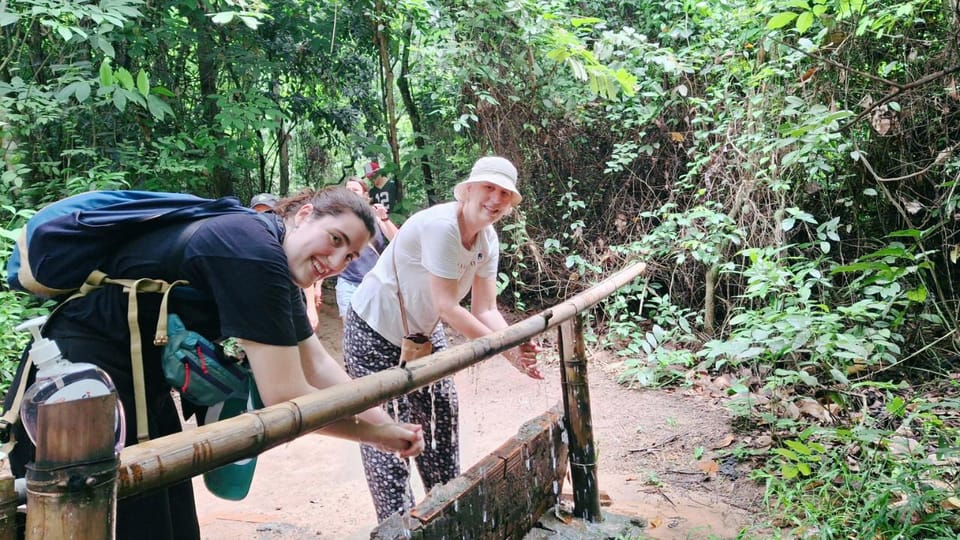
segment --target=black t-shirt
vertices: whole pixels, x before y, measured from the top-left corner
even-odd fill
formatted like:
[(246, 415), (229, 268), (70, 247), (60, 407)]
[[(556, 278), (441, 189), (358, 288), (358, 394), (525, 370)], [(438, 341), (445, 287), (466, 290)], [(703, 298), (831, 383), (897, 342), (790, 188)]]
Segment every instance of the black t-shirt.
[(394, 211), (397, 202), (398, 196), (397, 184), (391, 179), (386, 182), (383, 186), (379, 188), (374, 185), (371, 186), (369, 192), (371, 203), (377, 203), (381, 204), (390, 212)]
[[(273, 215), (234, 214), (208, 218), (190, 230), (188, 225), (177, 224), (158, 229), (122, 246), (100, 269), (114, 278), (155, 278), (167, 281), (188, 280), (189, 287), (171, 293), (168, 311), (179, 315), (187, 328), (215, 341), (222, 338), (235, 337), (272, 345), (292, 346), (312, 335), (301, 289), (292, 282), (281, 240), (280, 225), (263, 220)], [(117, 286), (108, 286), (66, 304), (51, 320), (47, 333), (52, 338), (91, 338), (129, 346), (129, 333), (127, 319), (128, 296)], [(152, 345), (161, 295), (154, 293), (143, 293), (138, 296), (138, 317), (143, 344), (145, 366), (158, 365), (161, 348)], [(145, 368), (148, 387), (158, 383), (159, 369)], [(118, 358), (115, 367), (130, 366), (130, 358)], [(178, 254), (177, 245), (184, 245), (181, 259)]]

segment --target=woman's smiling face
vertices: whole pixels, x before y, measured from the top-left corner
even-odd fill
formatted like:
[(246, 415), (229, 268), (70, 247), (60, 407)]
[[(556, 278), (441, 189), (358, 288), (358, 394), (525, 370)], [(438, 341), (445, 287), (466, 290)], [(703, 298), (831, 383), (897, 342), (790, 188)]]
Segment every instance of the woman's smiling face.
[(490, 224), (494, 223), (509, 213), (513, 207), (513, 192), (489, 182), (475, 182), (466, 185), (466, 194), (463, 201), (465, 210), (473, 218), (484, 224)]
[(351, 212), (333, 215), (315, 216), (312, 204), (304, 204), (293, 217), (293, 226), (289, 227), (284, 239), (283, 245), (292, 279), (299, 287), (308, 287), (318, 280), (338, 274), (353, 260), (357, 257), (360, 251), (370, 240), (370, 235), (362, 220)]

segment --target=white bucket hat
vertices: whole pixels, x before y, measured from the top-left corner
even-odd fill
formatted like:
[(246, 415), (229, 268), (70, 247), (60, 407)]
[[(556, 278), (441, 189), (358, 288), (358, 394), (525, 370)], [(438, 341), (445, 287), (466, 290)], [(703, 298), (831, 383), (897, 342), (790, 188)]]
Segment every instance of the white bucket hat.
[(467, 185), (471, 183), (485, 182), (490, 183), (509, 191), (512, 193), (512, 204), (515, 208), (522, 201), (522, 196), (516, 187), (517, 171), (514, 165), (507, 159), (495, 156), (489, 156), (478, 159), (474, 165), (468, 178), (455, 186), (454, 191), (455, 199), (459, 201), (463, 199), (466, 193)]

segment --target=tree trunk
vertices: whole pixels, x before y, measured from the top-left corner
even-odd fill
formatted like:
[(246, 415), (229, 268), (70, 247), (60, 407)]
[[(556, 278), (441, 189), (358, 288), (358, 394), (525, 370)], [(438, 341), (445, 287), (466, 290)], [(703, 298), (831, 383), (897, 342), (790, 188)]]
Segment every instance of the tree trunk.
[[(394, 82), (394, 76), (389, 54), (389, 31), (387, 25), (389, 20), (383, 0), (376, 0), (374, 20), (374, 27), (375, 39), (378, 47), (382, 74), (382, 94), (384, 103), (386, 124), (386, 133), (391, 152), (392, 161), (399, 167), (400, 163), (395, 100), (393, 92)], [(395, 173), (394, 178), (398, 192), (398, 201), (403, 199), (404, 193), (402, 182), (400, 176)]]
[(262, 193), (268, 191), (267, 188), (266, 162), (265, 147), (266, 143), (260, 130), (257, 130), (257, 136), (260, 142), (260, 144), (257, 150), (258, 164), (258, 170), (259, 176), (258, 181), (259, 188), (257, 192)]
[[(216, 118), (220, 111), (214, 97), (218, 92), (217, 82), (218, 72), (218, 63), (216, 59), (215, 39), (212, 24), (202, 9), (190, 10), (188, 17), (197, 33), (197, 60), (202, 108), (202, 117), (216, 140), (223, 140), (226, 136), (218, 130)], [(218, 163), (213, 167), (211, 182), (213, 187), (214, 195), (220, 196), (232, 195), (234, 191), (233, 181), (228, 170), (221, 165), (226, 159), (225, 149), (223, 145), (218, 144), (215, 151)]]
[(280, 182), (278, 194), (282, 196), (288, 195), (290, 186), (289, 161), (289, 136), (282, 119), (276, 133), (278, 140), (279, 164), (279, 170)]
[(417, 106), (413, 99), (408, 78), (409, 58), (409, 53), (412, 37), (412, 25), (406, 29), (404, 35), (403, 52), (401, 58), (401, 71), (397, 82), (405, 108), (409, 116), (414, 134), (414, 142), (420, 156), (419, 160), (428, 201), (428, 205), (433, 205), (439, 203), (441, 199), (434, 184), (429, 158), (425, 151), (426, 144), (423, 135), (421, 120)]

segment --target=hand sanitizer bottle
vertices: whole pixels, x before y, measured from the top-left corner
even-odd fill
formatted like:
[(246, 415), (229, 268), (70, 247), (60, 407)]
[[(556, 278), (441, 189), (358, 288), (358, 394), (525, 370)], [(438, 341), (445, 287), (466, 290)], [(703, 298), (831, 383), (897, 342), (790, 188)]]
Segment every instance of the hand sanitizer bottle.
[[(116, 392), (115, 386), (107, 373), (91, 363), (73, 362), (63, 358), (59, 349), (53, 340), (42, 337), (40, 329), (46, 321), (46, 317), (38, 317), (21, 324), (16, 329), (20, 331), (27, 330), (33, 334), (34, 341), (29, 353), (31, 361), (37, 368), (36, 380), (26, 391), (23, 397), (20, 415), (26, 431), (32, 442), (36, 443), (37, 428), (40, 404), (55, 403), (106, 395)], [(115, 418), (115, 450), (118, 454), (123, 449), (126, 435), (125, 420), (122, 404), (118, 397)]]

